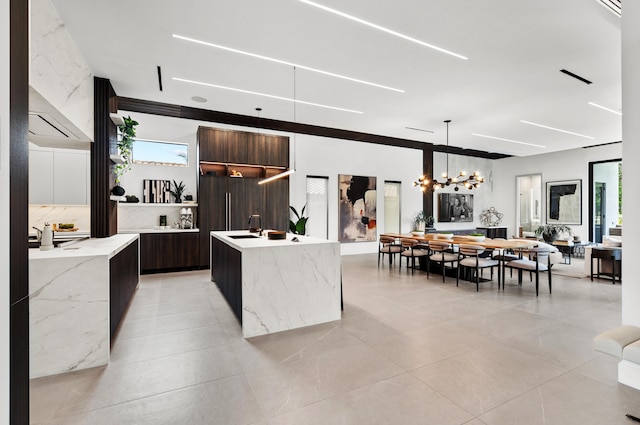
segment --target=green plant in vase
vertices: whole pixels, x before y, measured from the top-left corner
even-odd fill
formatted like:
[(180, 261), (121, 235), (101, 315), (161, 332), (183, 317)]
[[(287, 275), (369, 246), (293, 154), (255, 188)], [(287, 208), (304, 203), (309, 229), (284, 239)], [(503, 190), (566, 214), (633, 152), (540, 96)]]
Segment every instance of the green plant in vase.
[(184, 181), (182, 181), (178, 183), (174, 180), (173, 179), (172, 188), (170, 191), (171, 195), (175, 197), (175, 203), (181, 203), (182, 201), (182, 194), (183, 194), (185, 190), (185, 186), (183, 182)]
[(306, 234), (306, 224), (308, 220), (308, 217), (304, 217), (304, 212), (306, 208), (306, 203), (301, 210), (300, 214), (298, 214), (297, 210), (292, 206), (289, 207), (291, 211), (295, 216), (296, 220), (295, 222), (290, 219), (290, 231), (295, 234), (304, 235)]
[(542, 236), (546, 243), (551, 243), (557, 239), (562, 233), (566, 233), (572, 236), (572, 229), (566, 225), (562, 224), (547, 224), (538, 227), (535, 232), (536, 236), (538, 237)]

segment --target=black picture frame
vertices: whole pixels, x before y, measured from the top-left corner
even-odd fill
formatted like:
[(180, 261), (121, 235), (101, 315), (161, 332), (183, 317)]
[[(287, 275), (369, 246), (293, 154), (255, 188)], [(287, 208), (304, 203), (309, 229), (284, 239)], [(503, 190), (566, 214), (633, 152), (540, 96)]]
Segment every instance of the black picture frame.
[(582, 179), (573, 179), (575, 180), (553, 181), (546, 182), (546, 220), (547, 224), (582, 225)]

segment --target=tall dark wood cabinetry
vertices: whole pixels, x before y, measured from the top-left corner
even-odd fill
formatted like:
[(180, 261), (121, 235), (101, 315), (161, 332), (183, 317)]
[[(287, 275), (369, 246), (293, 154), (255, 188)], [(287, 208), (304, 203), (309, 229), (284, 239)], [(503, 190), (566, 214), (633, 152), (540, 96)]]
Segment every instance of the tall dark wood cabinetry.
[[(262, 228), (267, 229), (287, 230), (289, 221), (289, 179), (285, 178), (262, 185), (257, 184), (263, 178), (278, 174), (286, 170), (289, 164), (289, 137), (268, 135), (255, 133), (200, 127), (198, 131), (199, 158), (200, 162), (199, 194), (200, 262), (201, 267), (208, 267), (210, 261), (209, 232), (213, 230), (240, 230), (248, 228), (248, 217), (253, 214), (259, 214), (262, 218)], [(233, 171), (241, 173), (243, 177), (231, 177)]]

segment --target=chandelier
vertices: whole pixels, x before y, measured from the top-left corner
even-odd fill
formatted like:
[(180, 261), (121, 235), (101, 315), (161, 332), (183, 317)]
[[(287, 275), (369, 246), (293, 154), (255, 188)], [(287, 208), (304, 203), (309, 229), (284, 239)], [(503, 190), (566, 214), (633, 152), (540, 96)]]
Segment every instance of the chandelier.
[(435, 180), (431, 183), (423, 174), (417, 181), (413, 183), (414, 187), (419, 187), (421, 191), (425, 192), (430, 183), (433, 191), (454, 185), (454, 191), (458, 191), (461, 186), (471, 190), (478, 187), (484, 180), (477, 171), (472, 174), (467, 176), (465, 171), (460, 171), (458, 175), (454, 177), (449, 177), (449, 124), (452, 120), (445, 120), (447, 129), (446, 132), (446, 168), (446, 172), (442, 174), (442, 180)]

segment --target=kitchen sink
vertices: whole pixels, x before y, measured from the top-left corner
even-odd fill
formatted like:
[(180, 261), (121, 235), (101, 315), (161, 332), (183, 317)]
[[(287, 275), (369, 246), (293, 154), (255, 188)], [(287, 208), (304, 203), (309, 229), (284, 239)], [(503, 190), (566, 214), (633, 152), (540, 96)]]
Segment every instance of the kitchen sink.
[(244, 234), (240, 235), (229, 235), (230, 238), (235, 239), (248, 239), (259, 238), (259, 236), (251, 234)]

